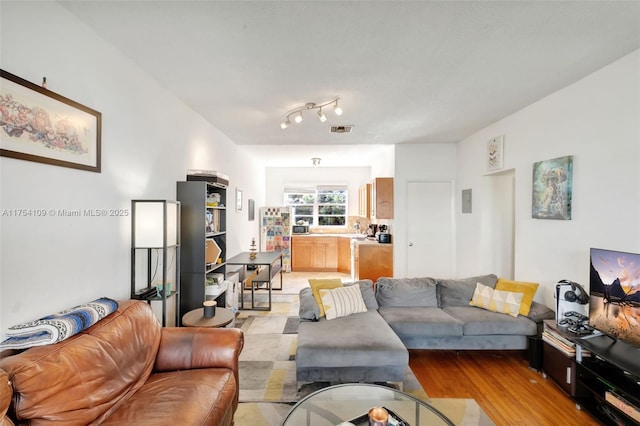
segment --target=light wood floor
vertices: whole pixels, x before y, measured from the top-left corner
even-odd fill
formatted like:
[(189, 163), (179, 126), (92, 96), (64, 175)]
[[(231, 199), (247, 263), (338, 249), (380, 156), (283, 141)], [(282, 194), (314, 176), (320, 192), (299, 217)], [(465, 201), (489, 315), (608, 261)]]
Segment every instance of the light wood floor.
[(600, 424), (587, 413), (579, 410), (572, 400), (567, 396), (549, 379), (544, 379), (540, 373), (530, 368), (524, 351), (442, 351), (410, 350), (410, 367), (429, 396), (435, 398), (474, 398), (497, 426), (517, 425), (530, 426), (542, 425), (587, 426)]

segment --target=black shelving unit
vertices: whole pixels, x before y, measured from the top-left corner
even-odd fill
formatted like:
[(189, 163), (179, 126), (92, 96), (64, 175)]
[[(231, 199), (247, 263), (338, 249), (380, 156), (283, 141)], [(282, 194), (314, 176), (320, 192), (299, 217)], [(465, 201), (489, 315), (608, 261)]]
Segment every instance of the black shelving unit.
[[(181, 210), (179, 202), (164, 200), (132, 200), (131, 255), (131, 298), (146, 301), (153, 307), (155, 301), (161, 304), (161, 322), (163, 327), (180, 324), (178, 319), (180, 300), (180, 262), (181, 258), (180, 245), (180, 228)], [(168, 322), (169, 308), (174, 312), (174, 322)]]
[[(200, 180), (177, 181), (177, 197), (181, 204), (182, 211), (181, 230), (182, 243), (181, 270), (181, 291), (179, 317), (194, 309), (202, 307), (203, 301), (213, 299), (217, 301), (218, 306), (224, 306), (226, 302), (226, 292), (216, 296), (205, 296), (205, 284), (207, 279), (219, 273), (222, 279), (226, 279), (226, 248), (227, 226), (226, 218), (227, 202), (227, 185), (216, 182), (211, 182)], [(207, 239), (212, 239), (221, 251), (217, 259), (207, 259)]]
[(577, 371), (577, 389), (575, 397), (576, 402), (605, 425), (640, 425), (640, 416), (633, 413), (640, 413), (640, 349), (605, 335), (597, 335), (575, 341), (581, 348), (590, 352), (592, 356), (579, 358), (576, 363)]

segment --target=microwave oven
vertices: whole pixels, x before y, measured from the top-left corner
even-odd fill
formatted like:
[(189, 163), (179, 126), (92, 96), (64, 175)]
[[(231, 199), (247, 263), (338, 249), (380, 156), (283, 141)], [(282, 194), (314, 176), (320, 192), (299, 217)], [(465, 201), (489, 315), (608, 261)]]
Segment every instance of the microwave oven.
[(309, 232), (309, 226), (307, 225), (292, 225), (292, 234), (308, 234)]

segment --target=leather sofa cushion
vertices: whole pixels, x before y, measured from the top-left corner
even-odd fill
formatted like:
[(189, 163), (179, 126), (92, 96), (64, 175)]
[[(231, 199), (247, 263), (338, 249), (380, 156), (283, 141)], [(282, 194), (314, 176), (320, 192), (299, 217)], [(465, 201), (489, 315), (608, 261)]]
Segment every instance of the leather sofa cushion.
[(0, 366), (12, 376), (14, 390), (21, 396), (13, 401), (17, 419), (49, 419), (59, 423), (82, 424), (108, 416), (119, 404), (141, 388), (151, 374), (160, 341), (161, 327), (150, 308), (144, 303), (133, 301), (121, 301), (118, 310), (82, 332), (57, 344), (32, 348), (22, 353), (0, 360)]
[(162, 425), (180, 425), (231, 424), (234, 410), (233, 400), (235, 395), (236, 384), (232, 370), (220, 368), (203, 369), (185, 370), (153, 374), (145, 384), (112, 415), (105, 420), (101, 425)]

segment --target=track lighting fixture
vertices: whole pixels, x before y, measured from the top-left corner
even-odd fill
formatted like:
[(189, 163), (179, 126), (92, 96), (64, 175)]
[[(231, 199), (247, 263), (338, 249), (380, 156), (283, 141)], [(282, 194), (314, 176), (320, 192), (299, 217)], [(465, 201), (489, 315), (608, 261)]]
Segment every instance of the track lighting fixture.
[(293, 115), (295, 123), (301, 123), (303, 120), (303, 111), (318, 110), (317, 114), (321, 124), (328, 120), (322, 109), (331, 105), (333, 105), (333, 109), (336, 115), (341, 115), (343, 111), (338, 103), (339, 97), (337, 97), (329, 101), (320, 104), (312, 103), (306, 103), (304, 106), (296, 108), (288, 112), (285, 118), (280, 125), (283, 130), (291, 125), (291, 118)]
[(321, 158), (313, 157), (315, 158), (311, 158), (313, 166), (316, 167), (320, 165)]

